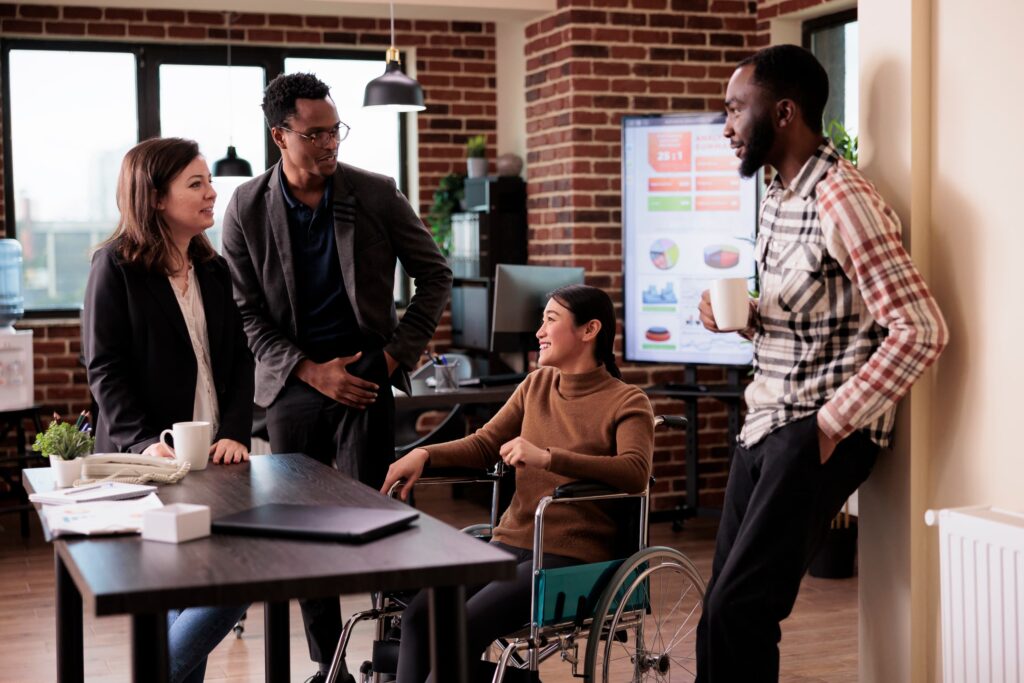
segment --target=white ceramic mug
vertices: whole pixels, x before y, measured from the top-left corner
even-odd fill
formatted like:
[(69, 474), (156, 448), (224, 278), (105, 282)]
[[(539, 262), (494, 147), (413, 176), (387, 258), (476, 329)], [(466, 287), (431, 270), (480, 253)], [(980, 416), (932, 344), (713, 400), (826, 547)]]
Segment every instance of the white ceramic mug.
[(161, 432), (159, 440), (170, 448), (171, 446), (166, 440), (166, 435), (172, 435), (174, 445), (171, 449), (175, 454), (175, 459), (180, 463), (189, 462), (193, 471), (205, 469), (209, 460), (209, 451), (211, 444), (211, 424), (205, 421), (175, 422), (170, 429), (166, 429)]
[(724, 331), (734, 331), (743, 329), (747, 326), (749, 318), (749, 296), (746, 278), (726, 278), (713, 281), (710, 288), (710, 296), (713, 316), (718, 329)]

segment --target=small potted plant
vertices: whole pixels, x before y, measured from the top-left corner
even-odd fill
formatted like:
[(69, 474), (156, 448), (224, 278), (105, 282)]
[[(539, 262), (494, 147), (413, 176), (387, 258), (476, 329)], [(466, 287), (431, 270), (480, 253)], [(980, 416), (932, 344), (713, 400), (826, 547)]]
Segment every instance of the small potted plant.
[(37, 434), (32, 449), (49, 458), (56, 485), (61, 488), (71, 487), (76, 480), (81, 478), (82, 470), (82, 457), (91, 453), (96, 440), (91, 436), (88, 424), (82, 416), (76, 424), (61, 421), (59, 415), (54, 414), (54, 418), (44, 432)]
[(487, 175), (488, 162), (485, 156), (487, 139), (485, 135), (476, 135), (468, 139), (466, 143), (467, 163), (467, 172), (469, 178), (483, 177)]

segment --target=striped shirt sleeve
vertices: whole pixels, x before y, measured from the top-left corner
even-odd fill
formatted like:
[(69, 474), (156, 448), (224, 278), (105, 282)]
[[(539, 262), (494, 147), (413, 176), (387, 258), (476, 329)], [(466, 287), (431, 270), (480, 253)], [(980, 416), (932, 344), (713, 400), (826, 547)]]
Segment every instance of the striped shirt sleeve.
[(845, 161), (839, 163), (817, 187), (819, 217), (827, 247), (861, 295), (868, 310), (878, 324), (887, 330), (887, 336), (862, 366), (839, 387), (818, 413), (818, 423), (824, 433), (837, 442), (892, 408), (909, 390), (916, 379), (937, 359), (948, 340), (948, 329), (937, 304), (903, 246), (899, 219), (867, 180), (854, 171), (844, 169)]

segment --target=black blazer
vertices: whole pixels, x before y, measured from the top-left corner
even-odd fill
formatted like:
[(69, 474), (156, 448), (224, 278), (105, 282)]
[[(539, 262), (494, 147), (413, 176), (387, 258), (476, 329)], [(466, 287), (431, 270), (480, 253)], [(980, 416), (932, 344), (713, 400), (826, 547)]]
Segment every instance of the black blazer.
[[(140, 452), (156, 441), (161, 431), (178, 421), (192, 421), (197, 377), (197, 364), (186, 324), (167, 276), (124, 263), (117, 254), (115, 245), (109, 243), (95, 252), (86, 290), (82, 322), (82, 341), (90, 387), (100, 413), (96, 427), (96, 452)], [(225, 261), (219, 257), (209, 262), (194, 264), (207, 324), (214, 385), (219, 404), (220, 426), (214, 439), (229, 438), (249, 446), (251, 436), (254, 382), (254, 363), (234, 300), (230, 275)]]
[[(368, 348), (383, 348), (403, 367), (390, 378), (395, 385), (408, 391), (408, 369), (414, 368), (432, 336), (448, 302), (453, 274), (424, 224), (390, 178), (340, 163), (333, 177), (333, 211), (335, 238), (343, 283), (364, 338), (371, 341)], [(230, 200), (223, 220), (223, 251), (233, 275), (235, 295), (256, 361), (256, 403), (265, 407), (272, 403), (304, 355), (296, 344), (298, 297), (294, 273), (303, 264), (294, 262), (284, 197), (280, 188), (281, 161), (263, 174), (239, 186)], [(399, 322), (393, 298), (396, 259), (415, 283), (415, 293)]]

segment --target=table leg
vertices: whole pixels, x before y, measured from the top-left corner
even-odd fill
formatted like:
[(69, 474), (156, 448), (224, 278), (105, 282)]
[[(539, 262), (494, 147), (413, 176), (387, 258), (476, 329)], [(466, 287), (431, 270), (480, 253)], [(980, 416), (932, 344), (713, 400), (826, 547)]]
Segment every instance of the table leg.
[(465, 590), (463, 586), (437, 587), (429, 589), (431, 660), (431, 664), (435, 680), (456, 683), (468, 683), (467, 661), (468, 663), (465, 603)]
[(167, 683), (169, 679), (169, 670), (167, 616), (165, 612), (132, 615), (132, 679), (134, 683)]
[(57, 682), (62, 683), (82, 683), (84, 679), (82, 598), (59, 554), (55, 551), (56, 596), (56, 635), (57, 657)]
[(269, 683), (287, 683), (290, 678), (290, 661), (289, 602), (265, 602), (265, 680)]

